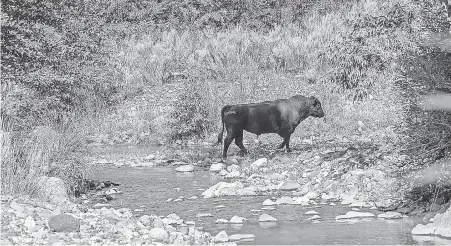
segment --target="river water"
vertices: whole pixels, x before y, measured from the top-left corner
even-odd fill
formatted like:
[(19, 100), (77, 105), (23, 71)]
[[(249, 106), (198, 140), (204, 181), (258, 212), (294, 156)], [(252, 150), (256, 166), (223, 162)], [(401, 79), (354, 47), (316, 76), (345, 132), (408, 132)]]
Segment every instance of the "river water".
[[(229, 235), (238, 233), (243, 234), (255, 234), (255, 241), (238, 242), (238, 244), (308, 244), (313, 245), (336, 244), (401, 244), (405, 245), (420, 244), (434, 245), (451, 244), (451, 241), (435, 237), (413, 237), (410, 233), (415, 224), (419, 223), (419, 219), (407, 218), (399, 220), (382, 220), (376, 219), (342, 222), (335, 221), (335, 216), (346, 213), (350, 208), (342, 206), (338, 202), (335, 207), (329, 204), (318, 207), (305, 207), (298, 205), (290, 205), (276, 206), (275, 210), (259, 212), (250, 211), (260, 209), (262, 202), (271, 196), (238, 197), (240, 196), (203, 199), (201, 195), (202, 189), (206, 189), (220, 181), (224, 181), (223, 178), (204, 170), (196, 170), (192, 173), (181, 173), (175, 172), (173, 167), (117, 167), (110, 165), (99, 165), (94, 167), (92, 175), (94, 179), (120, 183), (119, 189), (124, 192), (111, 202), (112, 206), (116, 208), (126, 207), (133, 210), (142, 208), (143, 212), (134, 212), (139, 215), (150, 214), (166, 216), (171, 213), (175, 213), (185, 220), (195, 221), (197, 226), (201, 226), (213, 236), (224, 229)], [(242, 225), (225, 225), (215, 224), (216, 219), (223, 218), (229, 220), (234, 214), (249, 219)], [(267, 213), (279, 220), (275, 223), (258, 223), (258, 213)], [(313, 222), (306, 219), (312, 216), (303, 214), (309, 210), (314, 210), (320, 213), (322, 220), (318, 222)], [(198, 213), (211, 213), (213, 217), (196, 218)], [(173, 201), (167, 202), (169, 198), (175, 199), (183, 195), (186, 200), (177, 202)], [(362, 211), (372, 212), (377, 215), (379, 211), (362, 209)], [(186, 199), (196, 195), (198, 199)], [(215, 208), (221, 205), (225, 208)]]

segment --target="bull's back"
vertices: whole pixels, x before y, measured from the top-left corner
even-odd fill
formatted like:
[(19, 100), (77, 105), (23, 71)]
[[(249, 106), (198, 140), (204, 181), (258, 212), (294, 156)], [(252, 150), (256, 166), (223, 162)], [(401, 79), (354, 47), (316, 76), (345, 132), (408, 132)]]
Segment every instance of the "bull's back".
[(259, 135), (265, 133), (276, 133), (279, 131), (280, 113), (276, 101), (270, 101), (261, 103), (245, 104), (235, 105), (228, 109), (225, 113), (225, 121), (229, 124), (255, 134)]

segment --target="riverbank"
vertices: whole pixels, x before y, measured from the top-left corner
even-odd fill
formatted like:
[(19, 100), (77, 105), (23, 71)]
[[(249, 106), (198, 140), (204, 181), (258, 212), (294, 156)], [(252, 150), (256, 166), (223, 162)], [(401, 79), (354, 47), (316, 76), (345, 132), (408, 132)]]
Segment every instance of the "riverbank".
[[(286, 206), (317, 210), (322, 206), (331, 207), (335, 204), (342, 206), (349, 211), (365, 214), (371, 213), (373, 218), (401, 219), (406, 216), (423, 217), (422, 222), (432, 224), (414, 229), (413, 234), (447, 236), (447, 229), (450, 211), (448, 201), (425, 208), (407, 206), (402, 198), (407, 186), (396, 172), (400, 170), (396, 165), (403, 157), (382, 151), (371, 143), (371, 139), (354, 137), (353, 139), (331, 139), (323, 143), (313, 143), (305, 141), (295, 146), (292, 153), (275, 151), (270, 143), (245, 142), (251, 151), (250, 155), (240, 156), (237, 148), (232, 148), (230, 157), (223, 162), (219, 157), (222, 146), (213, 146), (208, 143), (180, 142), (166, 148), (160, 147), (107, 146), (94, 147), (91, 159), (93, 167), (105, 165), (114, 167), (125, 175), (132, 170), (151, 172), (154, 167), (163, 167), (172, 169), (181, 175), (199, 172), (205, 172), (210, 175), (210, 184), (185, 196), (174, 196), (157, 204), (175, 204), (193, 199), (222, 199), (229, 200), (233, 197), (268, 197), (252, 212), (261, 215), (266, 212), (273, 216), (272, 209), (282, 209)], [(60, 206), (25, 198), (2, 197), (2, 245), (18, 244), (32, 242), (39, 244), (124, 244), (128, 243), (195, 244), (213, 244), (215, 236), (199, 227), (197, 220), (202, 218), (180, 218), (178, 214), (169, 213), (157, 216), (151, 213), (143, 214), (144, 209), (136, 209), (119, 207), (111, 208), (111, 200), (120, 201), (121, 186), (106, 188), (99, 183), (99, 187), (93, 187), (89, 196), (84, 195), (70, 203)], [(55, 225), (51, 220), (56, 221), (56, 226), (68, 231), (56, 232)], [(344, 211), (331, 216), (351, 216)], [(311, 222), (322, 221), (312, 214)], [(218, 240), (225, 240), (224, 233), (220, 233)], [(180, 177), (170, 175), (166, 179), (179, 179)], [(58, 219), (57, 214), (69, 215)], [(239, 238), (237, 242), (251, 238)], [(112, 195), (109, 200), (106, 194)], [(388, 210), (395, 212), (383, 213)]]
[(147, 244), (175, 244), (180, 245), (191, 244), (209, 244), (214, 241), (209, 233), (203, 232), (203, 228), (195, 227), (195, 222), (185, 221), (174, 214), (161, 218), (155, 215), (147, 215), (136, 217), (131, 210), (126, 208), (116, 209), (104, 207), (90, 208), (80, 205), (76, 205), (71, 208), (53, 205), (27, 198), (12, 199), (12, 197), (2, 197), (1, 201), (2, 219), (2, 232), (1, 245), (25, 244), (44, 245), (67, 245), (71, 244), (82, 245), (113, 245), (132, 244), (136, 245)]

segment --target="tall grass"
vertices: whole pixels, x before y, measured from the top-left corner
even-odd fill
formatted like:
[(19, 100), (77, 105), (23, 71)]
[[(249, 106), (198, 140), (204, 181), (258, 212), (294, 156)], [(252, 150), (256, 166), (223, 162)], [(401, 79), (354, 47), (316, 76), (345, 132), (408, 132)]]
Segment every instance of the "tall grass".
[(61, 178), (67, 186), (67, 190), (69, 194), (74, 194), (75, 189), (79, 189), (79, 185), (80, 179), (85, 178), (89, 170), (87, 163), (84, 159), (86, 138), (88, 134), (90, 123), (87, 122), (88, 117), (75, 114), (73, 116), (69, 116), (62, 122), (48, 122), (48, 124), (38, 126), (29, 131), (10, 131), (8, 126), (5, 127), (2, 136), (1, 188), (2, 194), (26, 194), (39, 196), (41, 194), (37, 183), (40, 176), (52, 176)]
[[(224, 104), (246, 103), (288, 97), (295, 94), (314, 95), (320, 98), (327, 114), (328, 122), (310, 121), (302, 126), (304, 130), (302, 134), (348, 135), (358, 133), (357, 121), (361, 121), (367, 126), (364, 130), (368, 132), (387, 129), (387, 132), (394, 132), (390, 127), (403, 125), (403, 113), (407, 107), (406, 102), (401, 99), (402, 92), (395, 82), (401, 72), (396, 63), (404, 57), (420, 52), (419, 45), (423, 32), (427, 28), (423, 9), (412, 1), (371, 1), (367, 0), (341, 6), (334, 10), (324, 13), (314, 9), (306, 16), (301, 24), (290, 24), (278, 26), (267, 32), (261, 32), (238, 27), (222, 30), (205, 30), (167, 31), (127, 39), (116, 46), (122, 70), (126, 75), (126, 84), (137, 86), (157, 86), (170, 82), (171, 74), (182, 73), (192, 85), (178, 91), (183, 94), (197, 93), (201, 97), (203, 106), (208, 113), (205, 127), (218, 126), (220, 109)], [(175, 111), (188, 109), (182, 102)], [(179, 100), (188, 97), (180, 95)]]

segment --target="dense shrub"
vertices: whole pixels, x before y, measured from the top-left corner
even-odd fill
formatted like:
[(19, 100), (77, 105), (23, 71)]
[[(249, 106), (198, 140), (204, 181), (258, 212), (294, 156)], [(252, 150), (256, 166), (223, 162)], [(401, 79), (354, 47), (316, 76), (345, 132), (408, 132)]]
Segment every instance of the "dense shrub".
[(405, 153), (411, 157), (411, 165), (415, 166), (430, 163), (443, 158), (451, 156), (451, 113), (444, 111), (426, 111), (421, 108), (419, 103), (422, 98), (427, 95), (441, 93), (451, 93), (451, 53), (436, 50), (426, 52), (422, 55), (413, 57), (409, 59), (404, 60), (406, 69), (403, 75), (397, 81), (403, 92), (403, 100), (407, 101), (408, 107), (405, 111), (405, 116), (406, 127), (402, 129), (406, 137), (403, 148)]
[[(28, 0), (24, 1), (9, 0), (2, 2), (1, 54), (2, 88), (1, 94), (2, 100), (1, 116), (2, 120), (2, 131), (8, 135), (9, 141), (3, 142), (2, 155), (2, 192), (29, 192), (35, 177), (41, 175), (51, 175), (61, 177), (71, 184), (70, 177), (82, 177), (86, 168), (79, 152), (84, 145), (83, 140), (87, 133), (85, 127), (71, 121), (83, 121), (83, 117), (91, 117), (85, 112), (92, 112), (116, 102), (121, 74), (117, 72), (104, 41), (109, 37), (104, 31), (104, 21), (96, 15), (96, 8), (105, 6), (95, 1), (65, 1), (61, 2)], [(55, 163), (52, 173), (44, 167), (42, 163)], [(68, 131), (75, 134), (68, 136)]]
[(199, 86), (202, 84), (191, 81), (186, 87), (184, 91), (180, 94), (174, 106), (171, 116), (172, 121), (170, 124), (171, 129), (170, 136), (171, 140), (185, 139), (189, 139), (194, 137), (201, 138), (205, 137), (213, 124), (209, 115), (207, 102), (205, 96), (200, 94)]

